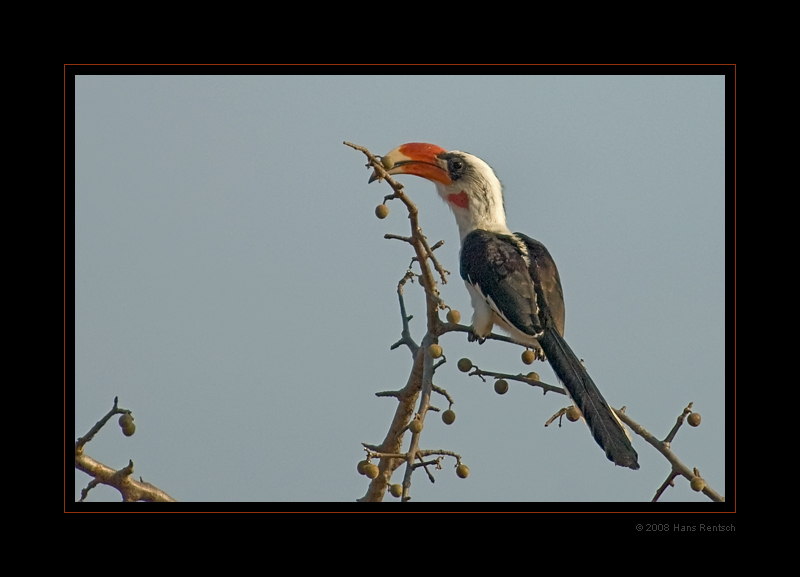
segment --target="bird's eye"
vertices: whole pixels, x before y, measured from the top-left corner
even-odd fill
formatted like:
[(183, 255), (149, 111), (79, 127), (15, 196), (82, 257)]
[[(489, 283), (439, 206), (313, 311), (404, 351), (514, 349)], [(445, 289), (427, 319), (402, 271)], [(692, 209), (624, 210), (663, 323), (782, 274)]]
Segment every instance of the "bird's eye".
[(463, 163), (462, 161), (457, 159), (453, 159), (450, 163), (450, 169), (457, 172), (462, 170), (463, 168)]

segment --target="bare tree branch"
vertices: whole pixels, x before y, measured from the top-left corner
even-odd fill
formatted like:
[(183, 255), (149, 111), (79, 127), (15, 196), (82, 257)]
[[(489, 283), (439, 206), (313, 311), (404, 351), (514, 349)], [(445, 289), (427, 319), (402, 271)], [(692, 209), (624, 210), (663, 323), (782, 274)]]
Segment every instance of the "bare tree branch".
[[(80, 502), (82, 502), (87, 498), (89, 491), (101, 483), (116, 488), (121, 494), (124, 502), (144, 501), (170, 502), (176, 501), (165, 492), (151, 484), (141, 480), (137, 481), (132, 478), (133, 472), (133, 462), (129, 461), (128, 465), (118, 470), (109, 467), (89, 457), (84, 451), (86, 445), (105, 426), (112, 416), (117, 414), (130, 415), (130, 411), (118, 408), (118, 398), (114, 398), (113, 408), (99, 421), (92, 427), (88, 433), (76, 441), (75, 450), (75, 467), (94, 478), (82, 491)], [(125, 435), (130, 435), (133, 431), (127, 431)]]
[[(677, 475), (681, 475), (689, 481), (698, 476), (695, 472), (682, 463), (670, 448), (670, 442), (659, 440), (642, 426), (626, 415), (623, 410), (615, 410), (616, 413), (624, 423), (630, 427), (633, 432), (640, 436), (663, 455), (671, 465), (673, 474), (668, 479), (668, 485), (672, 485), (671, 481)], [(701, 491), (713, 501), (724, 502), (724, 497), (720, 495), (707, 484)], [(667, 485), (663, 485), (657, 492), (653, 500), (657, 500)], [(674, 438), (675, 428), (670, 433), (671, 437), (667, 438)], [(686, 415), (685, 411), (679, 419)], [(691, 407), (691, 403), (687, 408)]]

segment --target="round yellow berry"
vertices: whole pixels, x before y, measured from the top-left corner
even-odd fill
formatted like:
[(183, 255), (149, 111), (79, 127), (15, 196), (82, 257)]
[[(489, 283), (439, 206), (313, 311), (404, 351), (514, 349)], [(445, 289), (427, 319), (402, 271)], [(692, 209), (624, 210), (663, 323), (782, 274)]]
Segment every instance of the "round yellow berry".
[(534, 381), (539, 381), (540, 379), (539, 375), (535, 372), (531, 372), (527, 374), (527, 378)]
[(129, 437), (133, 435), (135, 432), (136, 427), (133, 421), (133, 417), (129, 413), (125, 413), (120, 416), (118, 422), (124, 435)]
[(366, 476), (371, 479), (375, 479), (378, 476), (379, 472), (378, 466), (374, 464), (370, 463), (364, 467)]
[(498, 379), (494, 384), (494, 389), (497, 394), (503, 395), (509, 390), (509, 386), (507, 381), (503, 379)]
[(456, 416), (455, 412), (449, 409), (442, 413), (442, 420), (445, 424), (450, 425), (455, 421), (456, 417)]
[(385, 204), (381, 204), (376, 207), (375, 212), (376, 216), (380, 219), (384, 219), (388, 216), (389, 212), (388, 208)]
[(442, 356), (443, 352), (442, 348), (440, 345), (436, 344), (432, 344), (429, 348), (429, 353), (432, 358), (438, 358)]
[(465, 479), (468, 477), (469, 473), (469, 468), (465, 465), (460, 463), (456, 469), (456, 473), (459, 478)]
[(528, 365), (532, 364), (535, 360), (536, 357), (534, 352), (530, 350), (526, 350), (522, 353), (521, 357), (523, 362), (524, 363)]
[(419, 433), (423, 430), (423, 425), (422, 421), (418, 419), (414, 419), (410, 424), (409, 426), (409, 430), (413, 433)]
[(575, 422), (579, 420), (581, 416), (581, 413), (579, 409), (573, 405), (567, 409), (566, 414), (567, 419), (571, 422)]
[(398, 498), (402, 496), (402, 485), (398, 484), (392, 484), (390, 487), (390, 494), (394, 497)]
[(470, 371), (473, 366), (470, 359), (466, 358), (462, 358), (458, 361), (457, 366), (460, 371), (465, 373)]
[(358, 463), (357, 468), (358, 473), (362, 475), (366, 475), (366, 466), (370, 464), (368, 460), (363, 460)]
[(458, 310), (452, 309), (447, 313), (447, 321), (450, 323), (458, 324), (460, 321), (460, 313)]
[(693, 427), (698, 427), (701, 422), (701, 417), (699, 413), (695, 413), (693, 412), (688, 416), (687, 420), (689, 425)]
[(700, 492), (705, 488), (706, 484), (704, 480), (700, 477), (693, 477), (690, 482), (691, 489), (695, 491)]

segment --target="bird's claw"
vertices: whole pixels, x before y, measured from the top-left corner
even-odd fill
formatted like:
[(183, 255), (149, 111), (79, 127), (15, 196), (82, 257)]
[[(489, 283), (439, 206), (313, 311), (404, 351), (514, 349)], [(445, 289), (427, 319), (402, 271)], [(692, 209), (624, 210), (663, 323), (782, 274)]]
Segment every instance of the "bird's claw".
[(468, 340), (469, 342), (473, 342), (477, 341), (480, 344), (482, 344), (487, 340), (477, 335), (474, 330), (470, 330), (470, 331), (467, 335)]

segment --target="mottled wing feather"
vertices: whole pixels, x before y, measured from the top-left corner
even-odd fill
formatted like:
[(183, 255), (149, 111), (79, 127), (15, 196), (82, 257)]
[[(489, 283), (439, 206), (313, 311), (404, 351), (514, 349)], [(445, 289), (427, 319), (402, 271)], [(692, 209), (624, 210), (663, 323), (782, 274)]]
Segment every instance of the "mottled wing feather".
[(559, 334), (564, 335), (565, 319), (565, 310), (562, 287), (559, 274), (555, 263), (549, 252), (543, 244), (521, 233), (514, 233), (527, 247), (530, 264), (529, 273), (540, 294), (538, 299), (540, 303), (544, 302), (546, 306), (541, 306), (542, 312), (539, 314), (546, 314), (544, 308), (548, 310)]
[(462, 244), (461, 259), (461, 275), (464, 280), (477, 286), (492, 307), (512, 325), (524, 333), (533, 336), (542, 332), (535, 288), (528, 270), (528, 265), (519, 247), (510, 236), (498, 235), (481, 230), (476, 230), (466, 236)]

